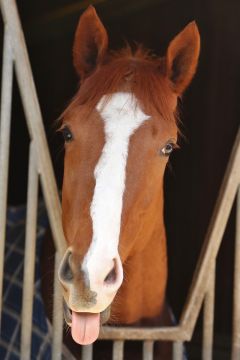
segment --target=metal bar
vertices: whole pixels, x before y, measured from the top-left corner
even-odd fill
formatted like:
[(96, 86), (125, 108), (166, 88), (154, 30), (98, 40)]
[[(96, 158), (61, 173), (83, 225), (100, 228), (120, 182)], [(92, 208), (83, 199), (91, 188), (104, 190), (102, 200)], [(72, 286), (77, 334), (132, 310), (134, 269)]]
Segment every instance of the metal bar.
[(153, 360), (154, 350), (154, 342), (152, 341), (144, 341), (143, 344), (143, 360)]
[(173, 360), (182, 360), (183, 358), (183, 342), (177, 341), (173, 343)]
[(124, 341), (118, 340), (113, 342), (113, 360), (123, 360), (124, 348)]
[(30, 148), (29, 163), (28, 184), (27, 203), (26, 226), (26, 234), (24, 258), (23, 292), (22, 309), (21, 345), (21, 359), (30, 359), (32, 328), (32, 315), (34, 291), (35, 258), (36, 239), (37, 221), (38, 188), (38, 177), (34, 145), (31, 141)]
[(214, 311), (215, 289), (215, 284), (216, 268), (216, 264), (215, 260), (210, 273), (210, 274), (208, 286), (208, 289), (205, 296), (203, 312), (203, 340), (202, 359), (205, 360), (211, 360), (212, 358), (213, 347), (214, 325)]
[(232, 360), (238, 360), (240, 357), (240, 186), (238, 189), (237, 199), (236, 220), (236, 234), (235, 251), (234, 274), (234, 282), (233, 303), (233, 328), (232, 351)]
[(108, 340), (166, 340), (173, 341), (177, 340), (182, 341), (189, 340), (188, 335), (185, 331), (183, 327), (177, 327), (179, 326), (171, 327), (160, 327), (146, 328), (136, 327), (132, 328), (126, 327), (117, 327), (103, 326), (103, 327), (100, 333), (99, 339)]
[(55, 258), (54, 281), (54, 291), (53, 314), (53, 336), (52, 359), (55, 360), (60, 360), (62, 357), (62, 346), (63, 326), (63, 300), (62, 296), (61, 287), (58, 277), (58, 269), (61, 259), (61, 255), (57, 252), (56, 251)]
[(82, 346), (82, 360), (92, 360), (93, 354), (93, 345), (84, 345), (86, 346)]
[(15, 61), (15, 66), (17, 78), (25, 114), (30, 136), (34, 141), (40, 175), (40, 177), (47, 208), (55, 245), (59, 253), (63, 254), (66, 246), (65, 240), (62, 229), (61, 216), (61, 208), (56, 184), (47, 142), (40, 109), (35, 86), (32, 74), (26, 46), (16, 5), (15, 0), (1, 0), (1, 7), (4, 23), (8, 25)]
[(191, 286), (185, 306), (179, 323), (185, 327), (190, 338), (191, 338), (195, 325), (203, 300), (205, 294), (209, 272), (209, 268), (213, 262), (217, 255), (230, 213), (240, 181), (240, 130), (239, 128), (235, 141), (224, 177), (213, 213), (199, 258), (194, 274)]
[(10, 41), (10, 36), (7, 25), (5, 25), (4, 37), (3, 54), (2, 79), (1, 99), (0, 120), (0, 333), (1, 331), (1, 320), (2, 298), (3, 275), (4, 261), (4, 253), (6, 229), (6, 219), (7, 197), (9, 158), (10, 133), (11, 111), (12, 94), (13, 72), (13, 64), (12, 51)]

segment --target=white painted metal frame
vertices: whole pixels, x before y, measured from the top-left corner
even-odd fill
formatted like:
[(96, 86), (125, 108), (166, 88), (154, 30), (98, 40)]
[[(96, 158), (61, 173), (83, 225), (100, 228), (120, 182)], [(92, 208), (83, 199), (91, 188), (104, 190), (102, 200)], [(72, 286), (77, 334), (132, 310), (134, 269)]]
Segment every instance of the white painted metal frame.
[[(56, 257), (57, 264), (65, 249), (65, 241), (61, 224), (61, 208), (50, 157), (41, 114), (28, 56), (25, 42), (17, 10), (15, 0), (1, 0), (1, 9), (4, 22), (3, 76), (2, 81), (1, 104), (0, 141), (0, 255), (0, 314), (2, 306), (1, 302), (2, 298), (3, 264), (5, 238), (6, 218), (8, 172), (12, 92), (13, 66), (15, 70), (28, 128), (31, 140), (29, 168), (26, 231), (26, 243), (22, 314), (21, 347), (21, 358), (30, 360), (32, 311), (34, 278), (34, 256), (35, 252), (38, 182), (38, 177), (40, 179), (57, 252)], [(53, 343), (53, 359), (60, 359), (62, 343), (62, 333), (63, 319), (58, 313), (62, 314), (62, 298), (60, 293), (58, 280), (55, 275), (54, 294)]]
[[(23, 293), (21, 355), (22, 359), (30, 359), (31, 339), (31, 329), (34, 277), (34, 258), (35, 250), (38, 188), (39, 178), (42, 187), (57, 252), (55, 258), (54, 301), (53, 330), (53, 359), (61, 359), (62, 330), (63, 326), (61, 291), (57, 276), (58, 265), (65, 248), (65, 243), (61, 223), (61, 208), (46, 139), (39, 105), (24, 38), (16, 6), (15, 0), (0, 0), (0, 4), (4, 22), (4, 39), (2, 79), (0, 137), (0, 281), (0, 315), (1, 311), (3, 269), (6, 217), (9, 152), (12, 93), (13, 68), (15, 69), (28, 127), (31, 140), (30, 145), (27, 204), (25, 262)], [(202, 359), (207, 360), (212, 359), (214, 324), (215, 263), (223, 235), (234, 200), (237, 194), (237, 215), (234, 284), (232, 360), (240, 359), (240, 193), (239, 189), (240, 179), (240, 132), (239, 130), (233, 149), (208, 231), (203, 246), (192, 282), (188, 298), (178, 325), (173, 327), (155, 328), (103, 327), (99, 338), (113, 340), (113, 360), (120, 360), (124, 358), (124, 340), (143, 340), (143, 360), (152, 360), (154, 341), (163, 340), (173, 341), (173, 360), (179, 360), (183, 358), (183, 341), (190, 341), (192, 336), (201, 307), (204, 306), (203, 317), (203, 344)], [(93, 346), (87, 346), (82, 348), (82, 360), (91, 360), (93, 355)]]

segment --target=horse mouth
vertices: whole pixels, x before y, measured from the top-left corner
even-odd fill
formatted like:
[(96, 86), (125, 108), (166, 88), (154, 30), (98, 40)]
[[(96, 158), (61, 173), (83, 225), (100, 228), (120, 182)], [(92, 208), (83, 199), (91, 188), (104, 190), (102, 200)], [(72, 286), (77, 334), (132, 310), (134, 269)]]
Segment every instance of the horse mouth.
[[(63, 312), (65, 321), (67, 324), (67, 325), (71, 327), (72, 323), (72, 311), (68, 306), (66, 302), (64, 300), (63, 308)], [(102, 325), (106, 323), (109, 320), (111, 311), (111, 305), (109, 305), (105, 310), (100, 313), (100, 324)]]

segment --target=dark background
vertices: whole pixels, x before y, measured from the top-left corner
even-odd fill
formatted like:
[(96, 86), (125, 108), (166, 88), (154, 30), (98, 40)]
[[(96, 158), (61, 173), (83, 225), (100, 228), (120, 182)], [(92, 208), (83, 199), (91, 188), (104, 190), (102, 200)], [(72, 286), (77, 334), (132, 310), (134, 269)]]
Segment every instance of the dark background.
[[(182, 130), (186, 139), (180, 139), (181, 150), (172, 156), (170, 161), (171, 165), (166, 174), (165, 190), (166, 205), (165, 209), (169, 251), (169, 266), (170, 270), (168, 296), (175, 313), (179, 316), (183, 307), (200, 250), (239, 124), (240, 106), (240, 91), (239, 87), (240, 73), (240, 2), (236, 0), (213, 0), (209, 1), (191, 0), (96, 0), (91, 2), (68, 0), (17, 0), (31, 63), (57, 178), (60, 186), (62, 175), (62, 143), (55, 133), (54, 122), (64, 109), (77, 89), (78, 81), (72, 66), (71, 51), (74, 33), (80, 15), (89, 3), (94, 4), (110, 35), (110, 48), (119, 48), (124, 44), (124, 40), (137, 41), (152, 49), (159, 55), (163, 55), (170, 40), (190, 21), (195, 19), (199, 27), (202, 44), (198, 70), (193, 82), (183, 97), (181, 109)], [(216, 293), (216, 359), (229, 358), (224, 356), (230, 343), (231, 320), (233, 257), (235, 214), (233, 210), (218, 257)], [(28, 155), (28, 136), (18, 91), (15, 85), (14, 93), (9, 192), (9, 204), (25, 203), (26, 198), (26, 186)], [(193, 359), (198, 350), (199, 334), (197, 330), (191, 350)]]

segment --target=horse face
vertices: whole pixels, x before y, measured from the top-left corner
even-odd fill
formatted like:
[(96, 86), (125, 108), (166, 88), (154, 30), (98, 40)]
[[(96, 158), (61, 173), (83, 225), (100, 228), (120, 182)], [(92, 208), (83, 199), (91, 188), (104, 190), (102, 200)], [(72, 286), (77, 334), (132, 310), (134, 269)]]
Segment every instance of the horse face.
[[(110, 306), (123, 281), (123, 265), (133, 256), (144, 249), (153, 229), (152, 225), (163, 207), (162, 194), (163, 175), (167, 162), (168, 156), (176, 145), (177, 137), (177, 128), (174, 117), (178, 96), (188, 84), (195, 70), (199, 47), (198, 33), (194, 24), (177, 36), (170, 45), (165, 60), (158, 63), (144, 55), (135, 56), (123, 55), (109, 59), (107, 53), (107, 33), (91, 6), (82, 16), (76, 34), (74, 48), (74, 64), (82, 80), (80, 91), (64, 115), (62, 130), (65, 141), (64, 179), (62, 193), (63, 221), (64, 232), (69, 246), (62, 261), (59, 271), (59, 277), (62, 284), (65, 301), (65, 319), (72, 327), (72, 336), (78, 343), (87, 344), (93, 342), (98, 337), (100, 321), (104, 322), (108, 317)], [(151, 92), (158, 89), (161, 93)], [(160, 103), (160, 111), (156, 103)]]

